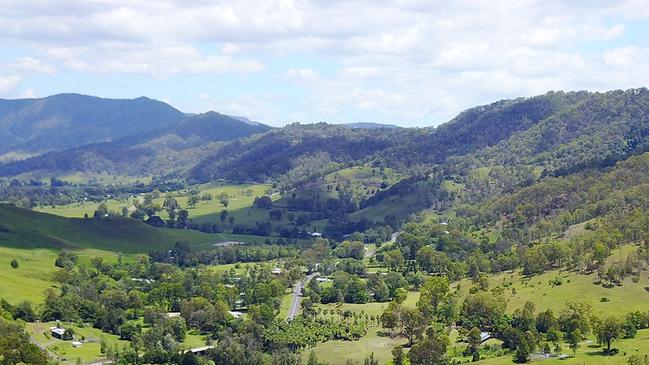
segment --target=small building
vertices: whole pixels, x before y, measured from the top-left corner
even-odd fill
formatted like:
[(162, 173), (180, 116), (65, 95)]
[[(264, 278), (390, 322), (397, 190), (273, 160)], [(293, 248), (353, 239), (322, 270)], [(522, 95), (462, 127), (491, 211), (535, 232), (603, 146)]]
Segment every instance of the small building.
[(57, 327), (51, 327), (50, 329), (52, 338), (53, 337), (62, 340), (67, 340), (66, 331), (65, 329)]
[(75, 348), (78, 348), (82, 346), (84, 344), (81, 342), (77, 341), (73, 341), (72, 343), (71, 341), (71, 345)]
[(330, 279), (326, 277), (320, 277), (316, 278), (316, 281), (320, 283), (325, 283), (330, 281)]
[(490, 333), (488, 332), (481, 332), (480, 335), (480, 341), (481, 343), (486, 341), (492, 337)]
[(169, 312), (167, 313), (166, 314), (167, 318), (174, 318), (181, 317), (181, 313), (179, 312)]
[(316, 232), (314, 232), (310, 234), (312, 238), (322, 237), (322, 233)]
[(276, 275), (281, 275), (282, 273), (282, 269), (277, 267), (275, 267), (275, 268), (271, 270), (271, 274)]
[(192, 352), (192, 353), (198, 355), (202, 355), (206, 353), (208, 350), (216, 348), (213, 346), (207, 345), (209, 346), (204, 346), (190, 349), (190, 350), (187, 351)]
[(242, 317), (243, 315), (243, 313), (238, 311), (229, 311), (227, 312), (235, 318), (238, 319)]

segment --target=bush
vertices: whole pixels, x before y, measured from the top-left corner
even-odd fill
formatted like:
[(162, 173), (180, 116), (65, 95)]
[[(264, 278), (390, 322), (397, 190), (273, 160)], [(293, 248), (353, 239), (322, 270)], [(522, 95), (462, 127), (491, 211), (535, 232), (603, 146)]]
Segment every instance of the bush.
[(15, 259), (14, 258), (11, 262), (11, 267), (15, 269), (17, 269), (19, 266), (19, 264), (17, 260)]

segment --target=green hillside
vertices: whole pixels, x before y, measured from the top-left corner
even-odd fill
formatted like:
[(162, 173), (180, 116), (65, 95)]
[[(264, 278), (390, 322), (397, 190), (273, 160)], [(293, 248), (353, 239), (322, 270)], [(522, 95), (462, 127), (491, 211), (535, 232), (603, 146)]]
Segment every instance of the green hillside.
[(155, 228), (137, 220), (117, 217), (111, 217), (107, 219), (90, 219), (66, 218), (0, 204), (0, 246), (18, 248), (84, 249), (88, 248), (125, 253), (145, 253), (151, 250), (157, 250), (173, 246), (177, 241), (183, 241), (195, 245), (214, 243), (230, 239), (233, 235), (211, 234), (203, 233), (197, 231)]

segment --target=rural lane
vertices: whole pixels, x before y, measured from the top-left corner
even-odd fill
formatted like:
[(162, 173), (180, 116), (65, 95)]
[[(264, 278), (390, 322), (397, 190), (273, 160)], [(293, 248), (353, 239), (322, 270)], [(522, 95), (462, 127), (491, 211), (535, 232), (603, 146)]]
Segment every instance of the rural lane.
[(305, 279), (299, 281), (294, 285), (293, 292), (293, 296), (291, 305), (287, 319), (291, 320), (295, 317), (299, 308), (301, 297), (302, 288), (309, 283), (310, 280), (315, 276), (320, 273), (314, 272), (306, 277)]

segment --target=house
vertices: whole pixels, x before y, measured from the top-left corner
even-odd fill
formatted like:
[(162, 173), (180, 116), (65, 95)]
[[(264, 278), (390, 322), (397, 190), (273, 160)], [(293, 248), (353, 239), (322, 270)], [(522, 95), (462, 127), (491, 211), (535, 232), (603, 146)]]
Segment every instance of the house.
[(77, 341), (73, 341), (72, 343), (71, 341), (71, 345), (75, 348), (78, 348), (82, 346), (84, 344), (81, 342)]
[(281, 275), (282, 273), (282, 269), (277, 267), (275, 267), (275, 268), (271, 270), (271, 274), (276, 275)]
[(312, 238), (313, 237), (314, 238), (318, 237), (322, 237), (322, 233), (314, 232), (310, 234)]
[(480, 335), (480, 341), (481, 343), (491, 338), (492, 337), (490, 333), (488, 332), (481, 332)]
[(62, 340), (67, 340), (66, 330), (62, 328), (56, 327), (51, 327), (50, 329), (52, 338), (53, 337)]
[(330, 281), (330, 279), (326, 277), (320, 277), (316, 278), (316, 281), (320, 283), (325, 283)]

